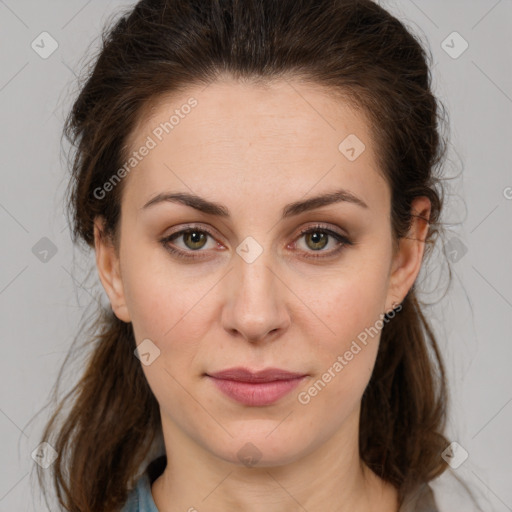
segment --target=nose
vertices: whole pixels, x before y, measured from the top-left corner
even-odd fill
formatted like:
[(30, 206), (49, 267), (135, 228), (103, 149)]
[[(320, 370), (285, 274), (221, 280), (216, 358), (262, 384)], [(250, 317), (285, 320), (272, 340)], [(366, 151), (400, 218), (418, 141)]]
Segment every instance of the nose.
[(287, 309), (286, 298), (286, 287), (276, 271), (271, 267), (269, 259), (262, 255), (250, 264), (240, 257), (234, 258), (234, 268), (229, 274), (224, 285), (226, 289), (226, 301), (223, 308), (222, 319), (223, 326), (231, 336), (237, 336), (250, 342), (263, 342), (267, 340), (274, 340), (285, 332), (290, 327), (290, 315)]

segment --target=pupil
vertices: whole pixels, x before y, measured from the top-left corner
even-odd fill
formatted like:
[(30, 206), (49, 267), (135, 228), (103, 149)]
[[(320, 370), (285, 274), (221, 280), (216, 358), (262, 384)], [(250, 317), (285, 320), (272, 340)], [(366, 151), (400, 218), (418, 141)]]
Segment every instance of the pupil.
[[(316, 245), (317, 250), (319, 248), (318, 246), (319, 242), (321, 245), (322, 241), (325, 241), (326, 234), (319, 232), (314, 232), (309, 235), (311, 239), (311, 242), (315, 245)], [(322, 247), (326, 244), (319, 246)]]
[(190, 244), (192, 247), (190, 248), (198, 249), (198, 243), (200, 247), (201, 243), (201, 239), (204, 235), (200, 232), (193, 231), (189, 231), (187, 235), (188, 236), (188, 240)]

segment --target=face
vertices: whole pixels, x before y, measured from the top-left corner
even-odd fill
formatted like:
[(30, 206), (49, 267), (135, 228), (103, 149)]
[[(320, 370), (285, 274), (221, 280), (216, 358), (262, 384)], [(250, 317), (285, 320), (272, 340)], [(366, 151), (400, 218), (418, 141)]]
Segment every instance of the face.
[[(241, 84), (227, 79), (159, 101), (138, 125), (129, 140), (130, 155), (136, 150), (140, 158), (125, 177), (121, 213), (119, 254), (97, 240), (97, 261), (101, 279), (117, 317), (132, 323), (137, 344), (146, 343), (147, 362), (141, 366), (161, 409), (164, 434), (173, 432), (217, 458), (240, 464), (240, 450), (257, 449), (260, 464), (275, 465), (293, 461), (347, 430), (358, 416), (362, 394), (371, 376), (378, 348), (383, 314), (402, 300), (415, 279), (421, 260), (421, 245), (403, 246), (401, 253), (393, 251), (390, 216), (390, 189), (377, 168), (377, 159), (365, 117), (318, 86), (281, 82), (268, 86)], [(273, 387), (237, 388), (246, 401), (225, 394), (209, 374), (240, 366), (255, 371), (273, 367), (304, 375), (287, 394), (271, 398)], [(164, 194), (187, 194), (202, 197), (196, 208), (175, 200), (160, 200)], [(339, 192), (336, 202), (312, 203), (311, 198)], [(247, 402), (251, 396), (265, 399), (270, 403)], [(174, 114), (173, 126), (165, 125)]]

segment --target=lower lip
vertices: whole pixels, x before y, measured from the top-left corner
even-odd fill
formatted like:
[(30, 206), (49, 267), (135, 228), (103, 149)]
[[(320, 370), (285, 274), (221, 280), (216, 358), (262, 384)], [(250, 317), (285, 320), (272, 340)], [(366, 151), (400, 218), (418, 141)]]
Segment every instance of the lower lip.
[(275, 402), (292, 391), (306, 377), (300, 377), (292, 379), (260, 383), (251, 383), (220, 379), (210, 377), (218, 388), (227, 396), (242, 404), (250, 406), (264, 406), (269, 405)]

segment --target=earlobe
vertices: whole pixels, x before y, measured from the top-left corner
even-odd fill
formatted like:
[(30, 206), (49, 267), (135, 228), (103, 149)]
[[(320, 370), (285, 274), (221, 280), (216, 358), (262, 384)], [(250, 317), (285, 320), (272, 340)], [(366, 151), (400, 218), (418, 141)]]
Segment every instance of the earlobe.
[(399, 247), (394, 256), (393, 260), (388, 297), (389, 304), (396, 303), (401, 303), (413, 285), (420, 271), (423, 259), (425, 244), (425, 240), (428, 233), (431, 204), (429, 199), (422, 196), (415, 199), (412, 204), (412, 218), (410, 230), (405, 238), (400, 239), (399, 243)]
[(109, 299), (113, 310), (116, 316), (121, 320), (128, 323), (131, 321), (129, 313), (125, 302), (124, 289), (120, 271), (119, 258), (114, 245), (110, 239), (105, 233), (103, 226), (103, 218), (97, 217), (94, 223), (94, 232), (96, 264), (100, 280)]

